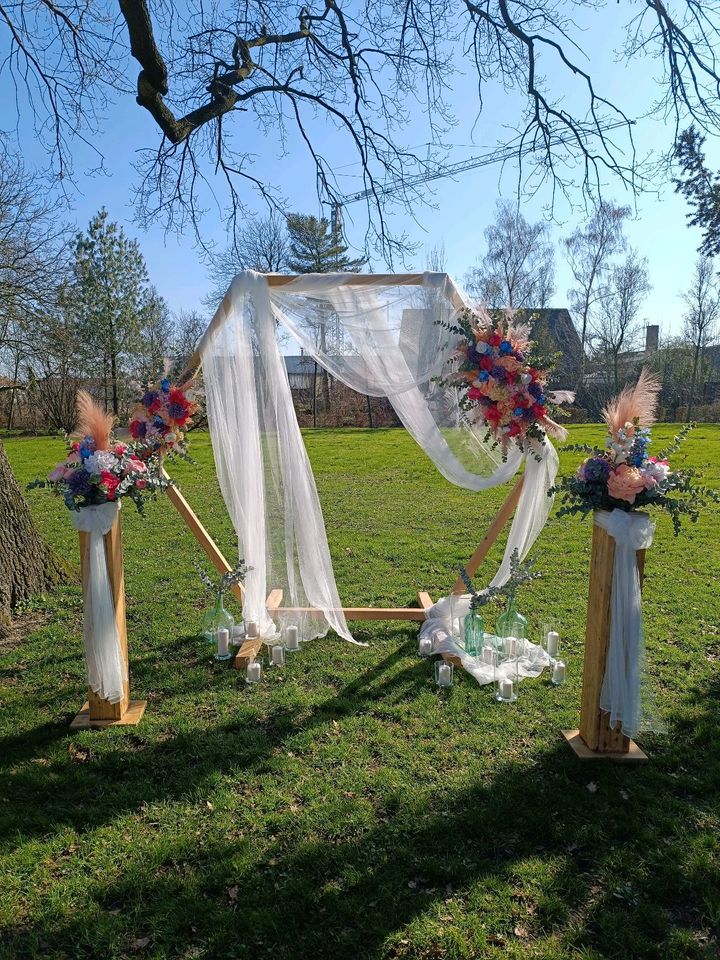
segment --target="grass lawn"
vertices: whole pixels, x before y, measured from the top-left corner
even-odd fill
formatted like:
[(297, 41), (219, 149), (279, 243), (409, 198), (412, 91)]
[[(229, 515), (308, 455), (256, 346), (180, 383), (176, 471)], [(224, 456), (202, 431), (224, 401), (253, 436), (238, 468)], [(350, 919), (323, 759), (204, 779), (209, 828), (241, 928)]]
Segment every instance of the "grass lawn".
[[(354, 624), (365, 649), (331, 637), (314, 643), (251, 691), (238, 673), (214, 661), (197, 631), (208, 600), (191, 565), (202, 553), (166, 499), (149, 506), (147, 520), (123, 510), (133, 691), (150, 702), (141, 726), (69, 735), (68, 722), (85, 699), (80, 590), (74, 584), (29, 606), (19, 635), (0, 649), (0, 958), (307, 958), (313, 960), (396, 958), (586, 958), (717, 958), (720, 947), (720, 515), (708, 513), (677, 540), (663, 515), (647, 558), (645, 615), (650, 672), (669, 734), (642, 739), (653, 761), (639, 768), (577, 761), (560, 738), (560, 729), (577, 726), (591, 527), (587, 521), (552, 519), (535, 547), (543, 577), (523, 592), (520, 607), (532, 624), (555, 617), (565, 642), (569, 682), (556, 690), (543, 678), (523, 681), (517, 705), (503, 707), (464, 673), (446, 695), (433, 688), (430, 665), (415, 658), (417, 624)], [(348, 605), (411, 604), (419, 587), (436, 597), (448, 589), (508, 491), (472, 494), (450, 486), (401, 430), (307, 431), (306, 442), (316, 473), (341, 595)], [(199, 436), (192, 447), (198, 466), (178, 465), (172, 473), (225, 553), (235, 557), (232, 529), (217, 488), (208, 437)], [(38, 490), (29, 495), (39, 525), (55, 549), (77, 561), (76, 538), (61, 502)], [(64, 450), (60, 440), (11, 438), (5, 445), (22, 482), (46, 472)], [(701, 469), (709, 485), (720, 486), (720, 427), (701, 424), (674, 460)], [(600, 426), (573, 429), (572, 441), (600, 440)], [(499, 544), (480, 573), (490, 578), (501, 553)], [(664, 426), (654, 432), (657, 447), (675, 432)], [(563, 469), (570, 469), (579, 455), (563, 454)]]

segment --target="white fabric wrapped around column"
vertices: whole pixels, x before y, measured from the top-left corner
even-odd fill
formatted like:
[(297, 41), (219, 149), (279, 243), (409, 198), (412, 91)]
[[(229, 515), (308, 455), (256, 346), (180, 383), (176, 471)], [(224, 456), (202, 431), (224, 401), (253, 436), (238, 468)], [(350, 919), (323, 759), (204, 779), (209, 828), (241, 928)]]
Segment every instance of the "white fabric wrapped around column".
[[(424, 274), (421, 284), (346, 274), (305, 275), (269, 288), (265, 276), (245, 271), (235, 278), (199, 348), (207, 396), (208, 420), (222, 493), (237, 533), (240, 551), (250, 569), (245, 583), (244, 618), (257, 620), (265, 638), (278, 628), (264, 606), (268, 589), (283, 589), (283, 606), (317, 609), (304, 617), (303, 640), (322, 635), (330, 628), (352, 641), (340, 604), (317, 492), (295, 414), (285, 366), (276, 337), (276, 320), (287, 328), (312, 363), (316, 363), (355, 391), (374, 396), (387, 396), (405, 427), (448, 480), (469, 490), (487, 490), (512, 478), (524, 458), (514, 445), (504, 462), (499, 451), (484, 440), (486, 424), (472, 422), (460, 406), (457, 390), (438, 381), (448, 374), (458, 338), (448, 330), (465, 302), (446, 274)], [(548, 442), (526, 461), (526, 479), (499, 577), (507, 578), (510, 556), (516, 545), (524, 557), (545, 521), (552, 502), (547, 494), (557, 470), (557, 455)]]
[(86, 507), (72, 513), (72, 522), (75, 529), (89, 534), (87, 552), (83, 560), (86, 571), (86, 585), (83, 598), (84, 626), (84, 648), (89, 686), (97, 696), (111, 703), (117, 703), (122, 700), (125, 686), (128, 680), (127, 667), (121, 647), (116, 621), (116, 613), (105, 553), (104, 537), (111, 529), (120, 508), (120, 502), (109, 502), (104, 504)]
[(611, 728), (620, 722), (623, 734), (631, 738), (641, 729), (661, 729), (661, 724), (651, 718), (651, 705), (649, 691), (645, 691), (645, 649), (642, 614), (642, 599), (640, 577), (637, 567), (636, 552), (651, 547), (655, 525), (645, 513), (616, 510), (595, 512), (595, 522), (615, 540), (609, 641), (605, 673), (600, 700), (601, 709), (609, 713)]

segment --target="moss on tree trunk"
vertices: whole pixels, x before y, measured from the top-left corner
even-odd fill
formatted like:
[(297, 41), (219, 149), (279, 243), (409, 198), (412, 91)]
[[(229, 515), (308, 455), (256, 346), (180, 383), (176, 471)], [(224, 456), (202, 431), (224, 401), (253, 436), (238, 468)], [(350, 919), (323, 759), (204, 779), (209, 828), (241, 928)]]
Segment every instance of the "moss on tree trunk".
[(67, 578), (67, 570), (46, 544), (35, 526), (29, 508), (10, 466), (4, 447), (0, 442), (0, 636), (6, 635), (10, 628), (12, 615), (19, 604), (33, 595), (46, 591)]

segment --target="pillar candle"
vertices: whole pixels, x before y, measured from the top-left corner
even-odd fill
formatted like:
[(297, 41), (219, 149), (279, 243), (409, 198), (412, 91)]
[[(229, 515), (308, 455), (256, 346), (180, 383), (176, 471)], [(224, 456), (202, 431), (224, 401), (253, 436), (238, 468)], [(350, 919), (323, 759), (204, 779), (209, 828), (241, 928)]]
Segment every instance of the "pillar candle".
[(430, 637), (424, 637), (419, 640), (418, 651), (419, 656), (429, 656), (432, 652), (432, 641)]
[(259, 637), (258, 622), (251, 620), (245, 622), (245, 635), (247, 639), (256, 639)]
[(447, 664), (441, 664), (438, 669), (438, 685), (445, 687), (450, 686), (452, 683), (451, 667)]
[(254, 660), (249, 662), (247, 666), (246, 677), (248, 683), (256, 683), (260, 681), (262, 677), (262, 665), (257, 661)]
[(494, 658), (494, 652), (493, 648), (487, 646), (483, 648), (482, 655), (483, 661), (487, 664), (492, 665)]
[(562, 661), (556, 661), (553, 667), (552, 682), (556, 685), (560, 685), (564, 683), (566, 670), (565, 665)]
[(514, 691), (514, 687), (512, 679), (505, 679), (501, 680), (500, 687), (500, 693), (502, 698), (506, 700), (512, 699)]
[(547, 652), (550, 657), (556, 657), (558, 653), (559, 643), (560, 638), (558, 633), (555, 631), (549, 631), (547, 634)]
[(284, 665), (285, 659), (283, 645), (277, 644), (272, 647), (271, 654), (271, 660), (274, 665), (279, 666)]
[(229, 654), (229, 630), (222, 628), (217, 631), (218, 655), (226, 658)]
[(295, 625), (290, 625), (286, 627), (285, 634), (285, 645), (287, 650), (291, 651), (295, 651), (299, 650), (299, 642), (298, 627)]

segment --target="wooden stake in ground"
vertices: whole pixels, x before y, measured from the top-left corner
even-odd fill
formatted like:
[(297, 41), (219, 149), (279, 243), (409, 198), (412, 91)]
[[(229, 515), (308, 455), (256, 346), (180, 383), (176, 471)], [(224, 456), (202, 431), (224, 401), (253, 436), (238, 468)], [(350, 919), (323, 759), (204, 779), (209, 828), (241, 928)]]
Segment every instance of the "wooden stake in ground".
[[(112, 703), (97, 696), (92, 690), (88, 688), (88, 700), (70, 725), (71, 729), (85, 729), (93, 727), (105, 727), (113, 725), (133, 725), (139, 722), (145, 710), (148, 701), (130, 701), (129, 679), (124, 687), (123, 698), (117, 703)], [(116, 625), (126, 669), (128, 669), (128, 649), (125, 604), (124, 569), (120, 512), (119, 510), (110, 531), (104, 536), (105, 554), (115, 609)], [(88, 567), (87, 563), (90, 533), (79, 532), (83, 595), (88, 588)]]
[[(579, 758), (584, 759), (596, 758), (629, 761), (640, 761), (648, 759), (643, 751), (618, 728), (611, 728), (608, 713), (600, 709), (600, 696), (605, 674), (610, 633), (611, 605), (615, 551), (615, 540), (599, 524), (593, 524), (593, 530), (581, 706), (580, 729), (562, 732)], [(637, 564), (642, 587), (645, 551), (640, 549), (637, 553)]]

